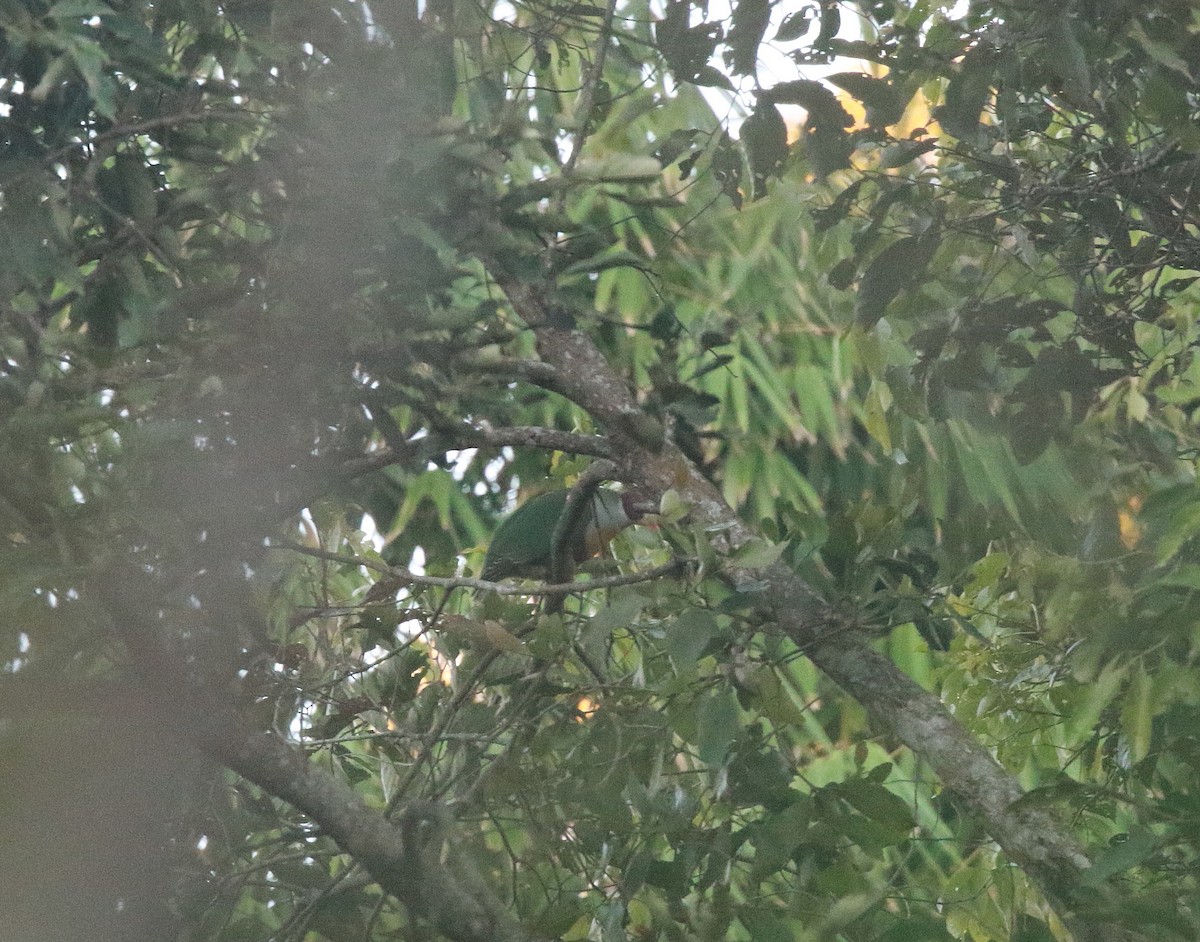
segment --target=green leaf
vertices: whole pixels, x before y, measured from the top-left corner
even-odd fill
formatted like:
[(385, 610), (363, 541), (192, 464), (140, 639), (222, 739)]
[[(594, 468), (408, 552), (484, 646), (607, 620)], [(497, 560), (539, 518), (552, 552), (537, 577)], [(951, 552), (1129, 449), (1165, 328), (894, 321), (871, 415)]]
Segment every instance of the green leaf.
[(697, 712), (697, 749), (699, 757), (705, 764), (714, 767), (722, 765), (734, 740), (740, 731), (739, 710), (736, 699), (730, 691), (720, 690), (712, 693), (701, 702)]
[(1157, 541), (1155, 547), (1156, 560), (1161, 565), (1179, 553), (1184, 544), (1200, 535), (1200, 499), (1184, 504), (1176, 511), (1163, 534)]
[(1022, 914), (1013, 933), (1012, 942), (1057, 942), (1057, 938), (1048, 925), (1042, 920), (1027, 914)]
[(1103, 712), (1117, 695), (1128, 673), (1128, 665), (1107, 664), (1103, 667), (1099, 675), (1084, 687), (1082, 700), (1075, 704), (1070, 714), (1070, 732), (1073, 741), (1082, 741), (1091, 733)]
[(845, 800), (858, 811), (884, 828), (891, 842), (899, 842), (908, 837), (914, 826), (913, 813), (908, 803), (883, 785), (864, 779), (852, 779), (834, 786), (834, 793)]
[(117, 86), (112, 74), (110, 58), (104, 48), (98, 43), (85, 40), (78, 40), (70, 44), (70, 56), (87, 86), (97, 113), (106, 118), (114, 118), (116, 114), (116, 96)]
[(111, 6), (99, 0), (61, 0), (47, 10), (45, 16), (52, 18), (61, 18), (82, 19), (113, 14), (114, 12)]
[(581, 643), (594, 658), (603, 659), (608, 642), (615, 631), (629, 628), (648, 601), (642, 595), (629, 591), (614, 591), (609, 597), (609, 603), (588, 619), (581, 636)]
[(990, 90), (997, 62), (996, 54), (990, 46), (980, 45), (969, 51), (963, 58), (956, 75), (951, 78), (945, 94), (945, 103), (935, 112), (945, 131), (962, 140), (971, 141), (976, 137), (980, 124), (980, 117)]
[[(729, 769), (730, 796), (740, 806), (761, 805), (768, 810), (777, 813), (799, 801), (807, 802), (806, 807), (812, 805), (808, 798), (801, 799), (796, 792), (790, 788), (791, 774), (784, 757), (764, 743), (747, 742), (738, 749)], [(795, 832), (785, 839), (791, 842), (783, 853), (785, 857), (790, 854), (803, 830), (803, 822), (793, 823), (791, 830)], [(757, 837), (755, 843), (760, 843)]]
[(595, 182), (627, 182), (656, 180), (661, 176), (662, 167), (656, 159), (650, 156), (633, 154), (620, 154), (602, 158), (584, 159), (578, 163), (571, 178)]
[(560, 273), (563, 278), (578, 274), (593, 273), (622, 267), (646, 268), (646, 259), (628, 250), (619, 249), (604, 252), (592, 257), (571, 264)]
[(283, 881), (291, 885), (307, 889), (322, 889), (328, 886), (331, 881), (330, 875), (326, 869), (313, 864), (296, 861), (282, 860), (271, 864), (272, 871)]
[(766, 540), (755, 538), (742, 545), (733, 555), (732, 560), (737, 565), (752, 569), (764, 569), (772, 565), (780, 559), (786, 548), (786, 543), (772, 543)]
[(763, 717), (777, 727), (795, 727), (804, 725), (807, 718), (804, 710), (797, 705), (781, 682), (776, 672), (764, 665), (745, 678), (746, 690), (752, 693), (748, 701), (747, 706), (761, 711)]
[(1200, 591), (1200, 564), (1194, 563), (1185, 563), (1178, 566), (1166, 574), (1154, 580), (1148, 588), (1177, 588), (1189, 591)]
[(1154, 61), (1180, 75), (1188, 85), (1193, 85), (1195, 81), (1193, 73), (1194, 64), (1190, 64), (1172, 46), (1167, 43), (1152, 39), (1146, 32), (1142, 22), (1135, 19), (1130, 24), (1129, 35)]
[(812, 799), (803, 797), (779, 811), (766, 815), (753, 830), (753, 842), (755, 849), (755, 872), (761, 878), (784, 867), (795, 851), (804, 841), (814, 811)]
[(1093, 866), (1082, 874), (1081, 882), (1087, 887), (1098, 887), (1111, 877), (1127, 870), (1141, 863), (1157, 849), (1159, 840), (1151, 830), (1141, 827), (1135, 827), (1130, 832), (1113, 839), (1108, 849), (1093, 858)]
[(864, 407), (864, 425), (869, 434), (878, 442), (885, 452), (890, 454), (893, 450), (893, 445), (887, 415), (891, 400), (891, 396), (885, 384), (878, 383), (871, 386)]
[(891, 244), (874, 258), (861, 277), (856, 300), (856, 320), (859, 325), (869, 329), (884, 316), (889, 305), (901, 292), (922, 277), (938, 246), (938, 237), (933, 230), (919, 236), (910, 236)]
[[(627, 942), (628, 938), (624, 928), (627, 916), (627, 910), (624, 902), (615, 899), (606, 901), (599, 906), (596, 913), (596, 922), (600, 930), (599, 937), (601, 942)], [(589, 934), (588, 938), (593, 937)]]
[(757, 909), (741, 909), (738, 913), (738, 918), (749, 934), (749, 938), (759, 942), (794, 942), (797, 937), (790, 921), (774, 912)]
[(901, 921), (891, 927), (879, 938), (879, 942), (950, 942), (954, 937), (947, 932), (944, 922), (917, 911), (904, 913)]
[(1128, 751), (1130, 764), (1136, 764), (1150, 755), (1153, 739), (1153, 727), (1155, 711), (1154, 694), (1154, 681), (1143, 665), (1139, 664), (1131, 679), (1122, 704), (1121, 716), (1122, 739)]
[(687, 671), (694, 667), (701, 654), (718, 631), (718, 625), (713, 615), (704, 609), (689, 608), (665, 625), (667, 651), (678, 672)]
[(1086, 108), (1092, 105), (1093, 83), (1087, 56), (1076, 35), (1074, 27), (1065, 10), (1060, 10), (1051, 20), (1049, 32), (1048, 64), (1061, 78), (1066, 99), (1075, 107)]
[(939, 146), (936, 139), (902, 141), (885, 148), (884, 153), (883, 165), (887, 168), (897, 168), (935, 149)]

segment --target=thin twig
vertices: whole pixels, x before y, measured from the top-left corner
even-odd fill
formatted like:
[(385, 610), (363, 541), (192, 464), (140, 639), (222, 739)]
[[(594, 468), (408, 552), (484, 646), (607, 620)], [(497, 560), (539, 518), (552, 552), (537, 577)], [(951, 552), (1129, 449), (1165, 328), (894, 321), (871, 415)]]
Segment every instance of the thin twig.
[(616, 4), (616, 0), (608, 0), (603, 21), (599, 29), (599, 47), (594, 58), (590, 64), (584, 79), (583, 88), (577, 101), (575, 110), (579, 115), (578, 128), (575, 144), (563, 168), (564, 176), (568, 176), (578, 163), (589, 135), (596, 89), (603, 75), (608, 45), (612, 35)]
[(535, 448), (602, 458), (611, 458), (611, 448), (606, 438), (598, 435), (588, 435), (535, 426), (492, 427), (461, 424), (438, 431), (432, 435), (405, 441), (397, 448), (380, 448), (365, 455), (353, 457), (346, 462), (346, 469), (356, 476), (385, 467), (430, 451), (435, 445), (442, 450), (455, 450), (473, 447), (508, 447)]
[(514, 357), (500, 357), (486, 360), (460, 360), (455, 363), (457, 368), (487, 375), (499, 375), (510, 381), (522, 380), (557, 393), (563, 385), (561, 374), (552, 366), (541, 361)]
[(416, 574), (404, 567), (397, 567), (358, 556), (331, 552), (288, 541), (282, 541), (269, 548), (296, 552), (315, 558), (363, 567), (393, 578), (399, 582), (452, 589), (469, 588), (509, 596), (530, 596), (561, 595), (640, 583), (664, 577), (681, 571), (695, 561), (687, 557), (677, 557), (664, 564), (634, 573), (554, 584), (540, 584), (515, 586), (469, 577), (436, 577)]
[(59, 148), (44, 155), (42, 159), (47, 162), (56, 161), (79, 149), (146, 133), (154, 130), (210, 120), (239, 121), (251, 122), (262, 118), (249, 110), (236, 110), (208, 109), (203, 111), (164, 115), (132, 124), (115, 127), (87, 138)]

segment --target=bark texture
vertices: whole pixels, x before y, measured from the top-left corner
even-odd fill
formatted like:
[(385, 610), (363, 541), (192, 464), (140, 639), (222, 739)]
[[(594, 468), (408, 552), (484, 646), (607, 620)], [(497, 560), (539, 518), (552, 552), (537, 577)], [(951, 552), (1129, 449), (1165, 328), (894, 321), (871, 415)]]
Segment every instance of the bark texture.
[[(867, 710), (876, 729), (899, 740), (931, 766), (943, 784), (959, 793), (975, 810), (1006, 855), (1026, 872), (1080, 942), (1112, 942), (1140, 937), (1110, 925), (1096, 910), (1114, 898), (1112, 888), (1084, 889), (1083, 876), (1092, 864), (1072, 833), (1045, 810), (1019, 801), (1024, 792), (1014, 776), (954, 718), (938, 698), (925, 690), (869, 645), (869, 639), (824, 604), (814, 591), (787, 566), (779, 562), (759, 570), (731, 565), (724, 571), (731, 581), (764, 584), (763, 603), (768, 616), (762, 628), (782, 632), (807, 653), (812, 662)], [(554, 371), (556, 390), (589, 413), (606, 430), (620, 479), (655, 496), (674, 488), (688, 504), (694, 521), (717, 532), (721, 550), (732, 553), (756, 535), (726, 503), (718, 491), (640, 408), (631, 390), (584, 331), (556, 326), (536, 327), (539, 355)], [(553, 325), (553, 302), (537, 288), (495, 273), (517, 312), (529, 324)]]

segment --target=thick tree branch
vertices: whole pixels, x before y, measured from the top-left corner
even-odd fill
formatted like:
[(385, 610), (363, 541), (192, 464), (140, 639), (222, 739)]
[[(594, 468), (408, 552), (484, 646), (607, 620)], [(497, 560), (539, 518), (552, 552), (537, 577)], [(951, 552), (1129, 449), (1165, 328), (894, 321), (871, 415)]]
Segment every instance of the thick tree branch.
[(138, 678), (127, 686), (131, 696), (145, 698), (163, 722), (187, 735), (200, 749), (265, 792), (288, 803), (312, 819), (322, 831), (414, 915), (431, 923), (441, 933), (456, 942), (526, 942), (530, 937), (496, 897), (462, 848), (455, 823), (442, 806), (411, 800), (397, 822), (390, 821), (381, 810), (370, 808), (350, 784), (316, 763), (273, 732), (254, 728), (205, 686), (201, 678), (192, 676), (184, 663), (204, 663), (190, 649), (186, 660), (162, 641), (160, 624), (137, 608), (137, 578), (110, 571), (99, 583), (130, 656)]
[[(1088, 917), (1087, 908), (1099, 902), (1083, 892), (1081, 876), (1091, 864), (1071, 833), (1044, 810), (1017, 802), (1024, 792), (1017, 781), (949, 712), (937, 697), (925, 690), (869, 645), (869, 640), (829, 609), (809, 586), (782, 562), (760, 569), (735, 566), (726, 573), (736, 580), (764, 584), (763, 602), (775, 627), (799, 645), (819, 668), (866, 708), (876, 728), (894, 735), (934, 769), (943, 784), (962, 794), (984, 821), (993, 838), (1034, 881), (1081, 942), (1129, 938), (1124, 931)], [(541, 358), (557, 372), (562, 394), (584, 408), (605, 430), (621, 472), (617, 476), (657, 496), (672, 487), (689, 503), (693, 519), (717, 533), (725, 551), (737, 550), (756, 534), (735, 515), (716, 489), (671, 441), (647, 442), (646, 425), (631, 391), (588, 336), (579, 330), (542, 326), (535, 328)], [(522, 319), (531, 324), (551, 324), (554, 302), (540, 289), (493, 270), (494, 275)]]
[(411, 806), (396, 825), (367, 805), (353, 788), (271, 733), (252, 730), (227, 712), (192, 722), (193, 734), (201, 747), (219, 761), (270, 794), (289, 803), (307, 815), (388, 892), (397, 897), (411, 911), (434, 924), (441, 933), (459, 942), (521, 941), (529, 938), (494, 896), (459, 847), (454, 823), (442, 807), (424, 804)]

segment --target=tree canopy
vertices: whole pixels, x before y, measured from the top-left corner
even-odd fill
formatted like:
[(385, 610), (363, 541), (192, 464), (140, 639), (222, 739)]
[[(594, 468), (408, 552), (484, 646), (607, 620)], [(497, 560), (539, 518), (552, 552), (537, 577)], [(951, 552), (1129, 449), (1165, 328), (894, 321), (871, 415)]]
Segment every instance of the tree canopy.
[[(0, 741), (0, 860), (7, 938), (111, 940), (750, 940), (810, 942), (1188, 940), (1200, 937), (1200, 493), (1195, 476), (1200, 450), (1200, 11), (1187, 0), (701, 2), (624, 0), (268, 1), (8, 0), (0, 5)], [(577, 573), (555, 563), (545, 584), (478, 580), (490, 534), (517, 503), (551, 488), (569, 488), (568, 514), (604, 484), (658, 508)]]

